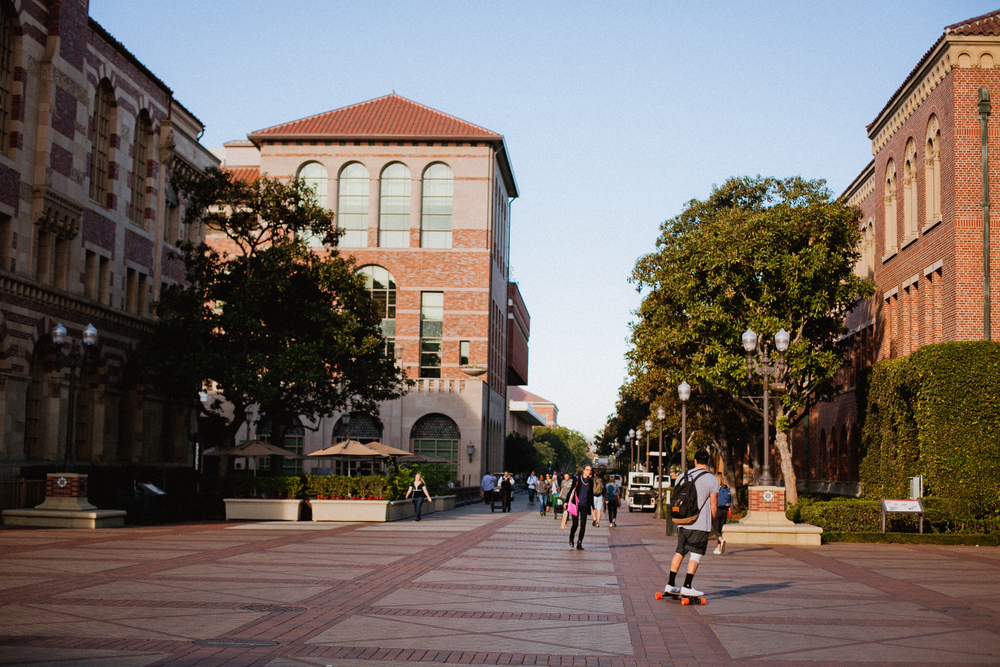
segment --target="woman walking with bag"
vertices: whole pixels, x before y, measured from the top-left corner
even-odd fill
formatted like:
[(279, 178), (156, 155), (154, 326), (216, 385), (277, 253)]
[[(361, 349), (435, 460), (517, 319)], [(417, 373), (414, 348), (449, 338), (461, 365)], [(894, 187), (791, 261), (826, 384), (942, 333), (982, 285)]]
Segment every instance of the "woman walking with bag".
[(420, 473), (416, 473), (413, 482), (408, 489), (406, 495), (406, 499), (410, 498), (411, 494), (414, 494), (415, 521), (421, 521), (421, 515), (422, 506), (425, 496), (428, 501), (432, 500)]
[(539, 502), (540, 516), (546, 516), (551, 489), (551, 485), (549, 480), (549, 476), (543, 474), (539, 480), (536, 489), (538, 494)]
[(586, 524), (591, 512), (594, 497), (593, 486), (592, 468), (589, 464), (584, 467), (582, 475), (577, 479), (571, 488), (570, 499), (567, 505), (567, 510), (572, 518), (572, 525), (569, 537), (570, 546), (574, 546), (574, 537), (579, 527), (579, 534), (576, 544), (576, 549), (583, 550), (582, 544), (586, 530)]

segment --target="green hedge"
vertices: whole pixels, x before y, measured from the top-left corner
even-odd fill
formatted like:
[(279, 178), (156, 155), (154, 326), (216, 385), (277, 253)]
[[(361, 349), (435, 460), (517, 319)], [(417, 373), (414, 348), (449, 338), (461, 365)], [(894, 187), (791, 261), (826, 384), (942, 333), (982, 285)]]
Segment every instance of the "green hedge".
[(359, 476), (346, 476), (329, 475), (325, 476), (307, 476), (306, 481), (306, 495), (320, 500), (334, 499), (397, 500), (399, 496), (390, 477), (383, 475)]
[(392, 475), (354, 476), (340, 476), (332, 475), (307, 477), (305, 491), (308, 496), (318, 499), (347, 499), (398, 500), (404, 498), (407, 490), (418, 471), (422, 476), (431, 495), (442, 495), (447, 492), (447, 484), (452, 475), (451, 465), (402, 465)]
[(944, 503), (936, 507), (943, 513), (934, 522), (949, 521), (973, 531), (982, 524), (993, 527), (1000, 516), (1000, 345), (995, 342), (953, 342), (924, 346), (907, 357), (878, 363), (873, 368), (867, 384), (862, 445), (861, 479), (865, 498), (908, 498), (908, 477), (923, 475), (925, 494)]
[(824, 532), (822, 536), (824, 542), (882, 543), (911, 544), (962, 545), (988, 547), (1000, 546), (1000, 535), (994, 534), (989, 535), (977, 534), (926, 534), (922, 535), (913, 533), (871, 532), (862, 533), (848, 532)]
[(207, 495), (212, 495), (222, 498), (257, 498), (280, 499), (293, 499), (301, 496), (304, 486), (302, 479), (296, 476), (256, 476), (244, 474), (231, 474), (221, 477), (205, 477), (204, 487)]
[[(825, 533), (881, 533), (881, 506), (879, 500), (850, 498), (837, 498), (822, 500), (809, 497), (800, 497), (799, 504), (786, 509), (786, 516), (793, 521), (813, 524), (823, 528)], [(924, 533), (950, 534), (981, 534), (1000, 535), (1000, 517), (985, 517), (978, 514), (965, 502), (952, 499), (923, 498), (925, 513)], [(919, 532), (915, 515), (889, 514), (887, 518), (886, 529), (892, 532)]]

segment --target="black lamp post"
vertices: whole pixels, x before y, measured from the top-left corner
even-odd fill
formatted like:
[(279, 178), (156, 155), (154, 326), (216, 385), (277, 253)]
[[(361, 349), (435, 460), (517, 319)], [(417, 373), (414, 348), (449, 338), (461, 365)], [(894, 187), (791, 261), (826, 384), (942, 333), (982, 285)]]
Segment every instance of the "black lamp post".
[(83, 349), (74, 339), (71, 346), (67, 351), (63, 349), (66, 339), (67, 332), (63, 324), (57, 324), (52, 330), (52, 339), (59, 351), (57, 363), (57, 369), (69, 368), (69, 385), (68, 410), (64, 459), (64, 465), (67, 471), (73, 471), (75, 467), (75, 445), (77, 370), (91, 365), (96, 358), (97, 348), (98, 331), (92, 324), (88, 324), (83, 333)]
[[(770, 378), (780, 379), (787, 369), (784, 357), (790, 342), (790, 335), (782, 328), (774, 337), (774, 345), (778, 353), (778, 359), (774, 362), (766, 341), (762, 341), (758, 349), (758, 335), (749, 328), (742, 336), (742, 341), (747, 357), (747, 367), (748, 375), (755, 373), (763, 378), (763, 425), (764, 431), (763, 450), (763, 472), (758, 483), (762, 486), (773, 486), (774, 482), (770, 469), (769, 448), (770, 429), (769, 422)], [(756, 349), (757, 359), (751, 355)]]
[(627, 443), (631, 442), (633, 447), (636, 454), (635, 460), (638, 461), (639, 448), (638, 443), (636, 439), (636, 434), (634, 429), (630, 429), (626, 438)]
[(652, 430), (653, 424), (651, 420), (647, 419), (644, 423), (646, 435), (647, 435), (646, 446), (647, 444), (646, 469), (647, 473), (652, 470), (651, 462), (651, 458), (649, 444), (649, 438), (651, 434)]

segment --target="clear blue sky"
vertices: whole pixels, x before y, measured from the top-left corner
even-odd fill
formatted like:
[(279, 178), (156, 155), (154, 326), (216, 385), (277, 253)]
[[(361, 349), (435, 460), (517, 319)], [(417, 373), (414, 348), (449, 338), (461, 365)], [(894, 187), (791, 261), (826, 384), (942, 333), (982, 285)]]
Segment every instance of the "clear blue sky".
[(212, 148), (255, 130), (393, 92), (505, 135), (522, 197), (512, 205), (511, 265), (531, 316), (529, 390), (557, 403), (560, 423), (592, 437), (611, 413), (626, 371), (629, 326), (640, 298), (627, 280), (637, 257), (653, 250), (660, 223), (731, 175), (823, 177), (838, 195), (872, 158), (865, 128), (946, 26), (1000, 8), (978, 0), (911, 0), (887, 2), (721, 2), (355, 1), (170, 0), (155, 7), (135, 0), (91, 0), (91, 15), (173, 89), (177, 98), (208, 126), (202, 143)]

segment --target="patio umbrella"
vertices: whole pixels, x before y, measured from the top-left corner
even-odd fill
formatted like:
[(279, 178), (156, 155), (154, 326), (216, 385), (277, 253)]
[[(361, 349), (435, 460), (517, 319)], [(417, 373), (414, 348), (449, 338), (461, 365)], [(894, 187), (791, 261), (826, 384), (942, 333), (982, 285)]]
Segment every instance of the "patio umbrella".
[(255, 458), (254, 473), (255, 477), (258, 467), (257, 460), (262, 457), (268, 457), (277, 456), (285, 458), (301, 458), (296, 453), (269, 443), (265, 443), (255, 439), (241, 444), (235, 447), (224, 449), (217, 453), (221, 456), (250, 457)]
[(365, 446), (374, 449), (387, 456), (400, 457), (405, 457), (414, 456), (411, 452), (399, 449), (380, 442), (370, 442), (365, 444)]
[(388, 454), (384, 454), (376, 449), (354, 440), (349, 440), (306, 455), (310, 457), (332, 458), (372, 458), (372, 469), (374, 472), (374, 462), (376, 458), (387, 458)]

